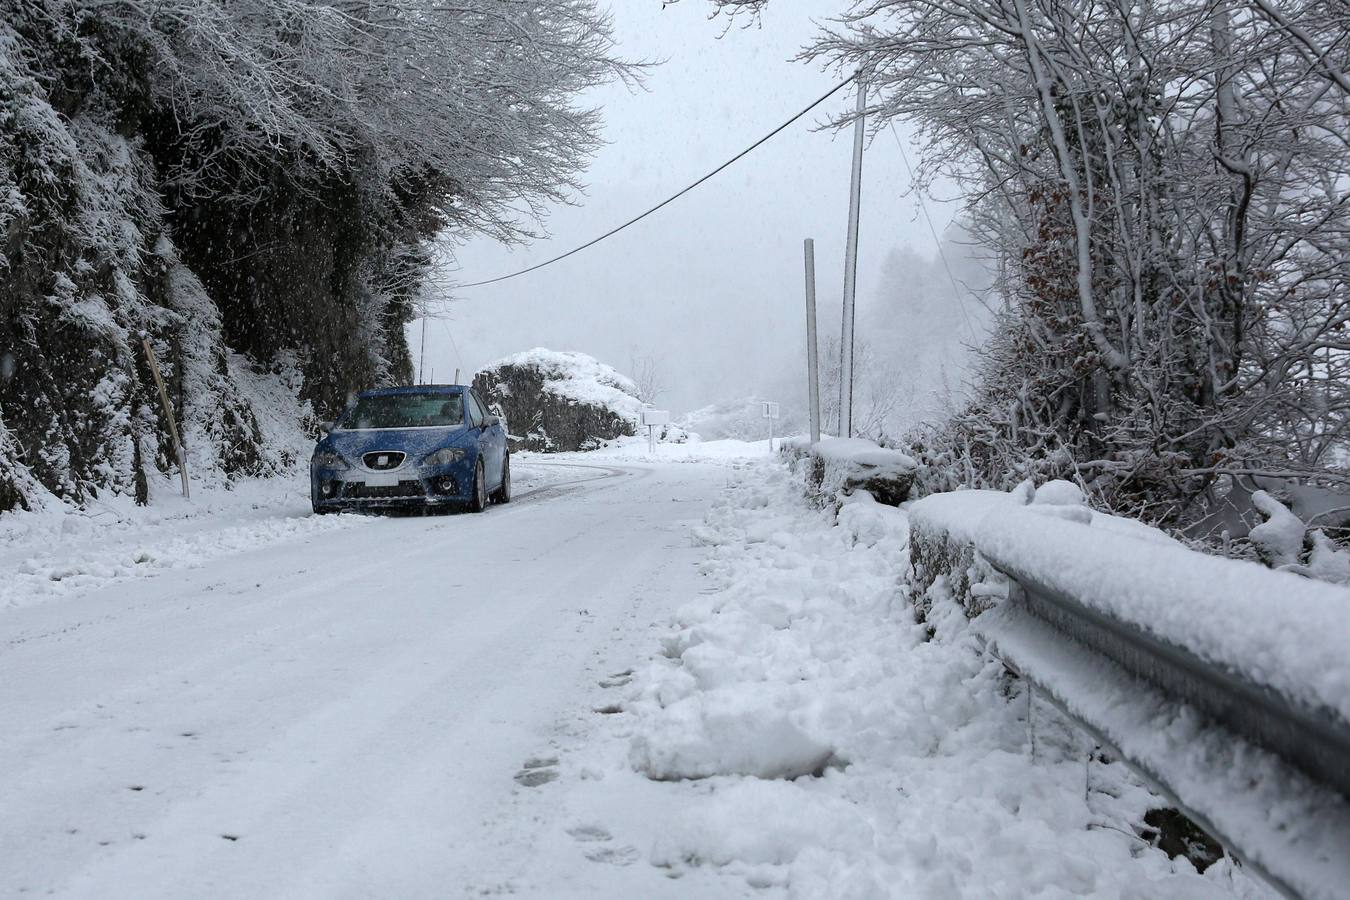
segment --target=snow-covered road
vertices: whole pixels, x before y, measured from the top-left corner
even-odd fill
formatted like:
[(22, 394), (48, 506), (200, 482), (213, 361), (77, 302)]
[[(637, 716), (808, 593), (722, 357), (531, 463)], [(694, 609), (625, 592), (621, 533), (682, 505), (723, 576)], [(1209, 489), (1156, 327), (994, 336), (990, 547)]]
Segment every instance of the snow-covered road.
[[(0, 893), (98, 897), (453, 896), (515, 889), (547, 815), (548, 793), (528, 785), (551, 780), (558, 738), (591, 729), (624, 670), (653, 645), (652, 623), (698, 590), (700, 550), (688, 537), (727, 478), (724, 466), (691, 465), (586, 469), (544, 479), (520, 501), (478, 516), (361, 519), (349, 527), (287, 533), (274, 545), (234, 551), (148, 579), (111, 577), (101, 586), (4, 611), (0, 627)], [(663, 877), (650, 867), (607, 867), (614, 896), (662, 888)], [(563, 870), (558, 891), (586, 889)], [(581, 829), (576, 840), (600, 846), (603, 836)], [(591, 851), (601, 861), (630, 862), (622, 847), (611, 857)]]
[(942, 577), (926, 588), (927, 620), (917, 622), (909, 582), (910, 514), (858, 493), (823, 508), (805, 501), (801, 474), (768, 459), (766, 447), (736, 443), (663, 446), (653, 461), (639, 441), (572, 458), (517, 459), (517, 501), (480, 515), (422, 517), (308, 516), (303, 480), (244, 483), (182, 501), (164, 493), (148, 508), (64, 509), (9, 518), (0, 540), (0, 746), (0, 897), (40, 894), (94, 898), (437, 898), (509, 895), (537, 898), (950, 898), (1091, 896), (1119, 900), (1267, 897), (1229, 857), (1199, 873), (1184, 856), (1173, 859), (1141, 835), (1160, 798), (1016, 683), (985, 650)]

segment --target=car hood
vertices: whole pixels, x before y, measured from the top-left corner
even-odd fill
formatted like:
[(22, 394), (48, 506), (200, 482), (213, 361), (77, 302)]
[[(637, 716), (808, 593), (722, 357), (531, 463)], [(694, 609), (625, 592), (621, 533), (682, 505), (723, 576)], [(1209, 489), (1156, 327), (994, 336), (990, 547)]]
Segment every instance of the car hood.
[(465, 435), (466, 429), (463, 425), (447, 428), (385, 429), (375, 430), (338, 430), (333, 432), (321, 444), (332, 448), (353, 464), (359, 463), (363, 455), (370, 452), (384, 450), (404, 452), (410, 461), (419, 463), (423, 456), (445, 446), (460, 443), (454, 439)]

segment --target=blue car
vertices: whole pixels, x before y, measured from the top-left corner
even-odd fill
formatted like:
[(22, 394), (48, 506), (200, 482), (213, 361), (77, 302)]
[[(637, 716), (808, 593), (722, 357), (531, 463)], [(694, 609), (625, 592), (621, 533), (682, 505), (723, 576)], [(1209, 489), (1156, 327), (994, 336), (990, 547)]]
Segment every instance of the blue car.
[(459, 385), (420, 385), (362, 392), (316, 443), (310, 469), (312, 506), (316, 514), (352, 509), (465, 507), (479, 513), (491, 502), (505, 503), (511, 499), (510, 463), (505, 427), (471, 388)]

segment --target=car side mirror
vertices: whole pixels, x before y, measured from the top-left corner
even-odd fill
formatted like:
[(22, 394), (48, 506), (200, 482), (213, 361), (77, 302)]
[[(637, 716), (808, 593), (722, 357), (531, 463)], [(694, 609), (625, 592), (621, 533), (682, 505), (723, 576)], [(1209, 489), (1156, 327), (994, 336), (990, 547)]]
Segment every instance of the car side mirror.
[(501, 419), (495, 415), (486, 415), (483, 421), (483, 428), (489, 428), (495, 426), (500, 425)]

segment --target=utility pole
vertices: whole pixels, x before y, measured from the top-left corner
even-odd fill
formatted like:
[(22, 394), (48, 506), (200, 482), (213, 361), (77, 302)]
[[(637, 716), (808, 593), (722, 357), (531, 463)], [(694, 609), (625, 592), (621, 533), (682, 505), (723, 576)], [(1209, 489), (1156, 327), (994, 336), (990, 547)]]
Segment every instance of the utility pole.
[(424, 315), (421, 322), (421, 329), (420, 348), (418, 368), (418, 382), (423, 384), (427, 383), (425, 376), (425, 348), (426, 326), (426, 316)]
[(840, 418), (839, 437), (852, 437), (852, 409), (854, 370), (854, 337), (856, 281), (862, 159), (865, 132), (864, 115), (866, 90), (864, 76), (861, 71), (856, 79), (857, 93), (845, 268), (843, 299), (843, 317), (841, 339), (840, 400)]
[(814, 240), (807, 237), (804, 242), (806, 307), (806, 321), (808, 376), (808, 395), (810, 426), (810, 439), (813, 445), (820, 441), (820, 410), (816, 297)]

